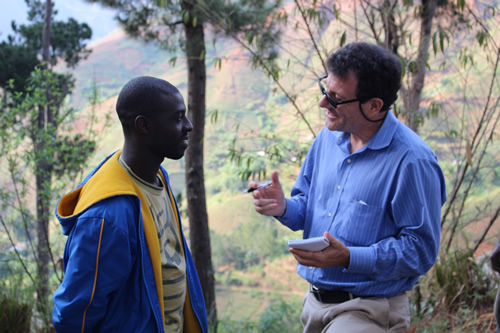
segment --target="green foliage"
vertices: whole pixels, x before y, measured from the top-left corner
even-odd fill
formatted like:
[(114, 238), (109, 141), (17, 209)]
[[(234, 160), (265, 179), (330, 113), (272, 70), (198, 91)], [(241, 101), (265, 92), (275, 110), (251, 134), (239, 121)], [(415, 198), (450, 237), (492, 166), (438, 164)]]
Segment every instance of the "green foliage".
[(2, 87), (11, 93), (18, 91), (23, 91), (26, 84), (26, 81), (34, 67), (39, 64), (36, 51), (28, 46), (24, 45), (16, 45), (10, 42), (2, 42), (0, 45), (0, 87)]
[(241, 274), (241, 271), (237, 270), (226, 270), (225, 272), (220, 274), (216, 274), (215, 279), (216, 277), (217, 282), (224, 286), (241, 286), (257, 288), (259, 284), (258, 278)]
[[(445, 51), (445, 47), (449, 46), (449, 36), (445, 29), (444, 29), (440, 27), (433, 35), (432, 40), (433, 51), (435, 55), (440, 51), (440, 52), (444, 53)], [(445, 44), (446, 41), (446, 46)]]
[(10, 297), (6, 295), (0, 295), (0, 326), (4, 332), (19, 333), (26, 333), (30, 332), (30, 324), (31, 320), (32, 308), (31, 304), (24, 303), (20, 303), (15, 297)]
[(456, 312), (462, 304), (467, 304), (469, 308), (476, 308), (484, 298), (489, 296), (491, 302), (491, 296), (487, 295), (494, 285), (493, 281), (487, 275), (474, 258), (471, 250), (458, 250), (447, 256), (441, 256), (435, 265), (434, 269), (433, 294), (437, 302), (436, 306), (445, 312)]
[[(65, 119), (59, 118), (59, 107), (66, 96), (67, 92), (72, 90), (74, 83), (70, 75), (59, 74), (55, 73), (50, 70), (43, 70), (39, 67), (35, 67), (26, 80), (26, 84), (24, 88), (24, 92), (16, 92), (12, 98), (13, 106), (9, 110), (4, 119), (15, 135), (19, 136), (21, 140), (28, 137), (34, 138), (42, 133), (37, 134), (33, 132), (33, 128), (38, 126), (39, 117), (43, 117), (43, 108), (48, 107), (50, 112), (54, 115), (54, 122), (50, 122), (46, 125), (51, 126), (56, 125)], [(47, 133), (51, 133), (55, 128), (42, 128), (41, 130)], [(50, 94), (46, 93), (50, 90)]]
[[(24, 54), (29, 61), (25, 63), (13, 62), (0, 62), (0, 66), (20, 66), (8, 69), (0, 68), (0, 72), (5, 73), (7, 81), (1, 80), (0, 85), (4, 89), (1, 103), (0, 132), (2, 166), (7, 172), (0, 185), (0, 197), (3, 199), (1, 221), (11, 247), (18, 243), (27, 245), (27, 253), (16, 257), (17, 266), (9, 261), (7, 268), (18, 266), (22, 268), (23, 275), (19, 280), (29, 279), (30, 283), (36, 291), (36, 312), (41, 318), (43, 329), (47, 329), (50, 316), (49, 295), (55, 283), (60, 283), (61, 278), (51, 246), (49, 223), (55, 198), (60, 194), (59, 190), (71, 182), (95, 148), (95, 133), (91, 128), (85, 136), (70, 129), (76, 110), (64, 108), (64, 101), (74, 88), (74, 80), (70, 74), (60, 74), (51, 70), (61, 58), (68, 67), (72, 68), (82, 59), (86, 58), (90, 51), (86, 49), (84, 41), (91, 37), (91, 31), (87, 24), (81, 24), (70, 18), (67, 23), (56, 21), (52, 17), (50, 36), (50, 52), (48, 64), (34, 59), (33, 56), (42, 52), (42, 32), (45, 19), (45, 2), (36, 0), (28, 0), (30, 24), (18, 26), (13, 22), (14, 37), (9, 35), (9, 42), (0, 44), (0, 53)], [(7, 270), (7, 276), (2, 278), (6, 282), (14, 276), (15, 272)]]
[[(245, 44), (252, 50), (251, 62), (254, 69), (262, 62), (266, 64), (274, 73), (278, 73), (275, 62), (278, 53), (275, 46), (280, 33), (274, 21), (268, 18), (280, 7), (280, 0), (267, 1), (263, 0), (237, 1), (230, 2), (218, 0), (197, 1), (192, 3), (183, 1), (154, 1), (153, 5), (139, 1), (87, 0), (89, 2), (98, 3), (117, 10), (120, 14), (117, 18), (121, 25), (129, 36), (142, 39), (147, 42), (154, 42), (174, 53), (179, 49), (185, 51), (187, 44), (182, 29), (189, 26), (196, 27), (202, 24), (209, 24), (214, 34), (214, 42), (217, 37), (227, 36)], [(216, 60), (214, 64), (220, 68), (221, 62)], [(170, 61), (175, 64), (175, 57)], [(165, 29), (169, 29), (169, 33), (165, 33)], [(155, 24), (158, 20), (161, 24)], [(205, 58), (204, 54), (199, 56)]]
[[(18, 25), (12, 21), (12, 27), (15, 35), (8, 35), (8, 42), (1, 42), (0, 47), (0, 87), (7, 87), (7, 80), (14, 79), (14, 86), (11, 92), (23, 92), (25, 81), (35, 67), (41, 65), (41, 61), (37, 58), (37, 54), (40, 54), (42, 49), (42, 35), (45, 11), (45, 2), (32, 0), (26, 0), (30, 11), (28, 17), (30, 24), (26, 25)], [(52, 17), (51, 29), (50, 48), (51, 48), (50, 65), (55, 66), (60, 59), (63, 59), (67, 67), (74, 68), (82, 59), (86, 59), (91, 51), (86, 48), (85, 40), (89, 40), (92, 36), (92, 32), (89, 26), (85, 23), (78, 23), (74, 18), (69, 18), (67, 22), (57, 21)], [(53, 16), (57, 15), (57, 11), (53, 11)]]
[(446, 256), (443, 250), (433, 269), (420, 279), (416, 286), (409, 296), (412, 322), (409, 332), (442, 332), (446, 331), (461, 332), (489, 332), (491, 327), (495, 325), (495, 320), (492, 315), (493, 305), (500, 280), (496, 274), (491, 271), (489, 257), (485, 255), (475, 259), (471, 250), (464, 250), (458, 249)]
[[(97, 134), (92, 128), (92, 119), (85, 134), (65, 132), (65, 127), (72, 124), (74, 110), (64, 110), (61, 105), (71, 83), (70, 77), (36, 67), (27, 81), (25, 91), (17, 93), (11, 97), (13, 107), (5, 107), (5, 112), (1, 115), (4, 126), (0, 131), (0, 139), (3, 144), (0, 157), (7, 162), (9, 181), (2, 179), (4, 183), (0, 185), (0, 195), (2, 199), (2, 224), (11, 245), (22, 242), (27, 246), (26, 251), (2, 267), (3, 281), (11, 280), (18, 272), (12, 271), (13, 267), (21, 267), (26, 278), (28, 277), (35, 288), (43, 287), (44, 276), (39, 273), (41, 266), (54, 270), (46, 276), (46, 281), (51, 284), (44, 287), (49, 291), (62, 280), (58, 270), (49, 240), (44, 241), (34, 235), (39, 235), (40, 221), (48, 221), (60, 189), (70, 184), (85, 165), (95, 146), (95, 138)], [(50, 314), (50, 306), (42, 301), (49, 295), (40, 293), (37, 288), (37, 310), (42, 317), (42, 321), (47, 325)], [(33, 178), (36, 180), (37, 200), (46, 210), (33, 210), (32, 199)], [(50, 257), (47, 262), (42, 261), (39, 249), (43, 249)], [(40, 126), (40, 118), (51, 120)]]
[(302, 326), (300, 323), (301, 304), (299, 302), (289, 303), (281, 300), (269, 305), (260, 316), (257, 326), (257, 332), (281, 333), (282, 332), (302, 332)]
[(285, 139), (275, 134), (271, 134), (267, 137), (264, 137), (261, 144), (262, 150), (247, 150), (242, 147), (236, 148), (237, 141), (233, 140), (227, 154), (229, 161), (235, 163), (239, 169), (238, 174), (241, 180), (246, 181), (253, 179), (259, 180), (264, 179), (271, 173), (268, 170), (277, 166), (282, 163), (288, 163), (291, 165), (301, 166), (300, 165), (307, 152), (309, 145), (301, 145), (296, 142)]
[(2, 283), (2, 287), (0, 293), (0, 327), (2, 332), (17, 333), (29, 333), (32, 314), (32, 302), (26, 300), (20, 293), (21, 292), (16, 286), (12, 285), (8, 286), (4, 283)]
[(289, 333), (302, 332), (302, 326), (300, 322), (301, 305), (300, 302), (291, 302), (285, 301), (279, 298), (276, 298), (267, 306), (257, 318), (256, 320), (238, 321), (223, 318), (219, 321), (218, 330), (219, 333), (258, 333), (262, 332), (271, 333), (280, 333), (285, 332)]
[[(282, 132), (278, 129), (280, 120), (274, 115), (280, 111), (276, 101), (270, 101), (267, 105), (255, 107), (251, 104), (248, 108), (248, 113), (252, 112), (253, 116), (252, 121), (248, 121), (245, 117), (239, 117), (234, 113), (230, 114), (226, 113), (218, 118), (225, 117), (224, 123), (221, 122), (217, 129), (220, 136), (228, 136), (224, 132), (229, 131), (231, 137), (226, 140), (230, 143), (226, 148), (226, 159), (237, 167), (237, 171), (238, 177), (245, 182), (251, 179), (259, 180), (268, 178), (271, 172), (269, 171), (285, 165), (291, 168), (300, 166), (310, 146), (310, 141), (302, 142), (295, 139), (295, 133), (289, 132)], [(230, 121), (231, 125), (227, 126), (229, 117), (235, 117)]]
[[(96, 141), (87, 139), (82, 133), (70, 136), (66, 135), (58, 137), (55, 145), (54, 160), (54, 176), (61, 177), (65, 174), (74, 176), (85, 166), (88, 159), (94, 152), (96, 147)], [(74, 149), (79, 146), (78, 150)]]
[(235, 269), (239, 270), (248, 268), (253, 265), (263, 265), (264, 260), (270, 260), (284, 255), (288, 253), (287, 244), (283, 235), (289, 235), (287, 231), (282, 229), (278, 223), (269, 219), (260, 219), (250, 223), (245, 223), (233, 229), (231, 233), (223, 234), (211, 233), (212, 255), (216, 266), (229, 265), (234, 265)]
[[(52, 51), (50, 63), (53, 67), (61, 57), (67, 66), (72, 68), (76, 66), (82, 59), (86, 59), (90, 52), (83, 41), (91, 39), (92, 32), (89, 26), (85, 23), (80, 24), (74, 18), (69, 18), (67, 22), (57, 21), (52, 22), (51, 31), (50, 46)], [(18, 34), (19, 42), (26, 46), (32, 50), (42, 50), (42, 40), (43, 20), (27, 25), (15, 26), (14, 32)]]

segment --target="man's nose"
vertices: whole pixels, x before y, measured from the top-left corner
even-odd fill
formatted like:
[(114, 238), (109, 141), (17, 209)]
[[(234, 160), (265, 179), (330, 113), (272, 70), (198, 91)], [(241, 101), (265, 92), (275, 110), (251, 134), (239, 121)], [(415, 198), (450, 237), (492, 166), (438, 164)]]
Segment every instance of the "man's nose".
[(328, 100), (326, 96), (326, 95), (323, 94), (318, 103), (319, 106), (323, 108), (328, 108), (329, 104)]
[(184, 130), (188, 132), (192, 131), (193, 130), (193, 126), (190, 120), (188, 119), (190, 118), (186, 118), (186, 120), (184, 126)]

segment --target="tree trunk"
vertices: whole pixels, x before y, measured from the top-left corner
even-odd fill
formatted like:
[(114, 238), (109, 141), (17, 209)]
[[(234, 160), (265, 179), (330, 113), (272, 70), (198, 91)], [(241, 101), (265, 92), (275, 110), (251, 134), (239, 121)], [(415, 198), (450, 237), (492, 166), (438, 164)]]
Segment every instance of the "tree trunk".
[[(400, 93), (405, 110), (402, 115), (409, 127), (416, 132), (422, 123), (422, 116), (419, 109), (426, 71), (426, 64), (429, 54), (429, 50), (432, 28), (432, 24), (437, 4), (437, 0), (422, 0), (421, 11), (419, 16), (420, 20), (420, 25), (419, 46), (416, 60), (409, 59), (409, 63), (407, 69), (408, 86), (401, 86)], [(400, 42), (400, 36), (398, 36), (398, 29), (395, 22), (394, 11), (396, 7), (396, 0), (384, 0), (380, 11), (384, 26), (385, 37), (384, 46), (392, 52), (397, 55)]]
[[(186, 167), (185, 175), (186, 179), (190, 242), (190, 246), (196, 268), (202, 285), (208, 317), (209, 325), (215, 333), (217, 324), (214, 275), (211, 257), (210, 235), (209, 231), (204, 182), (204, 171), (203, 167), (204, 153), (203, 143), (204, 139), (206, 87), (205, 47), (203, 25), (200, 21), (194, 26), (192, 20), (194, 16), (190, 15), (191, 19), (185, 26), (187, 65), (188, 63), (188, 116), (192, 122), (193, 127), (185, 157)], [(186, 2), (182, 2), (184, 7), (188, 6)], [(190, 8), (186, 9), (190, 12)]]
[[(36, 178), (37, 226), (36, 230), (37, 238), (37, 273), (38, 277), (37, 280), (38, 284), (37, 289), (37, 310), (41, 313), (44, 321), (49, 313), (48, 304), (49, 289), (48, 284), (50, 256), (48, 248), (49, 241), (48, 238), (48, 226), (50, 207), (49, 209), (48, 198), (50, 189), (48, 185), (47, 177), (50, 177), (50, 166), (47, 164), (45, 158), (36, 162)], [(44, 151), (43, 144), (37, 144), (36, 151)]]
[(405, 104), (408, 115), (408, 126), (416, 132), (421, 123), (422, 116), (420, 113), (419, 109), (426, 71), (426, 64), (429, 54), (429, 49), (431, 37), (432, 23), (436, 8), (437, 0), (422, 0), (421, 25), (420, 32), (418, 53), (415, 65), (410, 67), (411, 83), (410, 88), (406, 95), (407, 100)]
[(396, 4), (395, 0), (390, 1), (388, 0), (383, 1), (382, 13), (383, 13), (382, 17), (384, 26), (385, 36), (384, 46), (388, 49), (395, 54), (397, 54), (400, 42), (399, 36), (398, 35), (396, 21), (395, 23), (394, 11)]
[[(37, 273), (38, 277), (37, 294), (38, 298), (37, 303), (37, 308), (46, 324), (48, 323), (49, 314), (48, 303), (49, 289), (48, 285), (49, 275), (49, 262), (50, 262), (48, 233), (49, 217), (50, 210), (49, 205), (50, 190), (51, 168), (45, 153), (46, 137), (44, 133), (47, 129), (47, 123), (49, 115), (50, 103), (46, 103), (45, 107), (40, 107), (38, 117), (37, 130), (34, 137), (35, 159), (36, 169), (35, 173), (36, 181), (37, 225), (36, 229), (37, 239)], [(44, 68), (48, 68), (49, 59), (50, 35), (51, 26), (52, 6), (51, 0), (47, 0), (46, 4), (42, 38)], [(51, 93), (47, 90), (46, 97)]]
[(52, 0), (46, 0), (44, 21), (42, 35), (42, 58), (45, 63), (42, 67), (47, 70), (50, 59), (50, 33), (51, 27), (52, 5)]

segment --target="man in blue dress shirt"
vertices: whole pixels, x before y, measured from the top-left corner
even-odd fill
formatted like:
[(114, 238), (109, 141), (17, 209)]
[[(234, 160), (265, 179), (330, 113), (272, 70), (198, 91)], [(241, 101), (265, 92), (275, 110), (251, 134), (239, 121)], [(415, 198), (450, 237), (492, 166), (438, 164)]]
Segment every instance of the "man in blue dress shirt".
[[(276, 171), (272, 175), (272, 185), (252, 191), (256, 211), (267, 216), (274, 216), (284, 225), (293, 230), (303, 230), (303, 239), (325, 236), (331, 244), (323, 251), (311, 252), (295, 249), (290, 250), (298, 262), (297, 271), (311, 286), (305, 297), (301, 318), (305, 332), (404, 332), (410, 325), (409, 302), (406, 292), (412, 289), (419, 277), (427, 272), (435, 262), (439, 249), (441, 208), (446, 200), (445, 180), (435, 155), (421, 138), (397, 119), (390, 109), (401, 86), (401, 63), (397, 57), (382, 47), (366, 43), (351, 43), (333, 53), (327, 61), (328, 75), (318, 79), (320, 89), (323, 95), (318, 105), (325, 109), (326, 124), (313, 143), (303, 164), (289, 198), (285, 198)], [(254, 189), (258, 184), (251, 182), (249, 186)]]

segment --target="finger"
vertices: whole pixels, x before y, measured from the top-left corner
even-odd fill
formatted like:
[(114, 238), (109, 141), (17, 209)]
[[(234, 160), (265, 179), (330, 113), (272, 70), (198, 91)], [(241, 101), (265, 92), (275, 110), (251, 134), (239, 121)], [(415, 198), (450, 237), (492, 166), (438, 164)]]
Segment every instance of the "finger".
[(261, 207), (270, 205), (275, 204), (277, 203), (275, 199), (274, 199), (257, 198), (253, 200), (254, 205), (257, 206)]
[(263, 187), (258, 189), (257, 189), (252, 192), (252, 194), (255, 200), (256, 199), (263, 198), (268, 195), (267, 189), (270, 187)]
[(316, 261), (312, 260), (305, 259), (301, 257), (295, 253), (292, 252), (293, 257), (294, 256), (298, 263), (304, 266), (311, 267), (319, 267)]
[(252, 181), (248, 184), (248, 188), (256, 188), (258, 185), (256, 182)]
[(262, 189), (254, 190), (252, 193), (254, 200), (268, 200), (277, 201), (273, 198), (270, 198), (268, 194), (268, 193), (265, 192), (267, 188), (260, 188)]
[(325, 231), (323, 235), (326, 239), (327, 238), (330, 244), (330, 247), (336, 240), (336, 238), (327, 231)]
[(254, 200), (254, 205), (255, 209), (259, 212), (263, 212), (268, 210), (273, 209), (277, 207), (277, 203), (274, 201), (267, 201), (263, 202), (263, 200)]

